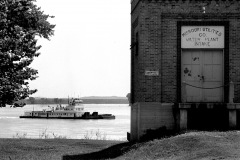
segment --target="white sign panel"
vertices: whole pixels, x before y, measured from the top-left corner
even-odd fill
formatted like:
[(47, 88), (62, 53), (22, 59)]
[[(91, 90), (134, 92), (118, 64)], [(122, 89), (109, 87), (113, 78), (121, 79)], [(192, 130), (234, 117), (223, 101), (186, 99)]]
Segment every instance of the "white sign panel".
[(182, 26), (181, 31), (181, 48), (224, 48), (224, 26)]
[(159, 75), (159, 71), (153, 71), (145, 70), (145, 75), (148, 76), (158, 76)]

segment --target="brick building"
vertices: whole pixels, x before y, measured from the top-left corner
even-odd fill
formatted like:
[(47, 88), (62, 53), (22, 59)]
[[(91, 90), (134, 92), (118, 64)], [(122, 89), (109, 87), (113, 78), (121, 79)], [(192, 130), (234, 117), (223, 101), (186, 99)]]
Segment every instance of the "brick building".
[(239, 112), (240, 106), (240, 8), (240, 2), (236, 0), (132, 0), (131, 3), (131, 127), (130, 140), (138, 140), (145, 134), (148, 129), (156, 129), (164, 126), (170, 130), (199, 129), (235, 129), (240, 127), (240, 116)]

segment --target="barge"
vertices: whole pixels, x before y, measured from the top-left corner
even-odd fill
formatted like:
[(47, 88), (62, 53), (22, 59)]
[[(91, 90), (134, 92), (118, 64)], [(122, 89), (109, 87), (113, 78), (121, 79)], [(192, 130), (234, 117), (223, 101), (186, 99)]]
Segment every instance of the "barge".
[(23, 113), (25, 114), (19, 117), (20, 118), (35, 118), (54, 119), (115, 119), (115, 116), (111, 114), (98, 114), (98, 112), (93, 112), (92, 114), (89, 112), (85, 112), (84, 109), (83, 105), (83, 101), (79, 99), (72, 99), (68, 104), (66, 107), (59, 105), (55, 108), (49, 106), (49, 110), (43, 109), (45, 110), (39, 111), (27, 111)]

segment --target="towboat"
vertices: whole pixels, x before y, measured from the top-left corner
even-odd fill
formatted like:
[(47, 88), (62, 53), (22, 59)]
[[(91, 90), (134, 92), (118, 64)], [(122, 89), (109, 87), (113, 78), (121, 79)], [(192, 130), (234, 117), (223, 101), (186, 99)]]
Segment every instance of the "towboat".
[(45, 109), (41, 111), (26, 111), (25, 110), (24, 115), (20, 116), (20, 118), (37, 118), (56, 119), (115, 119), (115, 116), (111, 114), (98, 114), (98, 112), (94, 112), (91, 114), (90, 112), (86, 112), (84, 111), (83, 102), (81, 99), (75, 98), (69, 102), (67, 106), (58, 105), (58, 106), (54, 108), (49, 106), (49, 110)]

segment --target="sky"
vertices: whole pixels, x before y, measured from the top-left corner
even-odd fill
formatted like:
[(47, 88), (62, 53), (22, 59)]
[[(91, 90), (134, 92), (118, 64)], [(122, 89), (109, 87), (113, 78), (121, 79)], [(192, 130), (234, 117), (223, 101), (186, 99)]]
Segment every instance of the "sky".
[(52, 24), (56, 24), (54, 35), (51, 37), (50, 41), (43, 39), (38, 40), (38, 44), (43, 46), (39, 51), (41, 53), (39, 57), (36, 57), (31, 65), (32, 68), (37, 69), (39, 78), (30, 82), (30, 89), (38, 89), (38, 92), (30, 96), (37, 97), (62, 98), (66, 97), (103, 96), (126, 96), (130, 91), (130, 2), (125, 0), (41, 0), (37, 0), (36, 5), (47, 14), (56, 16), (48, 21)]

